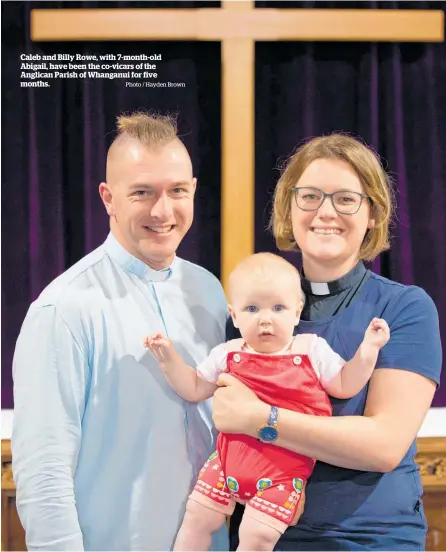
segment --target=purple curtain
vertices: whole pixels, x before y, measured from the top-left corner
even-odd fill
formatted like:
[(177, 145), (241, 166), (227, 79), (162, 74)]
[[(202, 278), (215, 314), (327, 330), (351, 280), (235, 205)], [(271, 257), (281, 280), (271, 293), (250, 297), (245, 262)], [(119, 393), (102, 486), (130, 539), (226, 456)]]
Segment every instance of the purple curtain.
[[(105, 176), (105, 154), (112, 139), (116, 115), (140, 108), (179, 113), (180, 132), (189, 150), (199, 182), (195, 222), (179, 253), (220, 276), (220, 115), (220, 43), (156, 43), (152, 42), (84, 43), (31, 43), (29, 39), (29, 11), (35, 7), (148, 7), (145, 2), (47, 2), (2, 2), (2, 132), (3, 185), (2, 218), (2, 408), (13, 407), (11, 366), (16, 338), (30, 303), (52, 279), (100, 244), (108, 233), (108, 221), (96, 189)], [(395, 181), (399, 213), (393, 229), (392, 250), (373, 263), (375, 270), (398, 281), (420, 285), (432, 296), (439, 310), (444, 336), (446, 328), (446, 288), (440, 284), (445, 271), (445, 213), (446, 193), (444, 185), (446, 136), (446, 52), (444, 44), (394, 44), (257, 43), (256, 53), (256, 250), (274, 250), (274, 242), (265, 230), (270, 211), (271, 194), (278, 176), (277, 165), (306, 137), (340, 130), (359, 135), (382, 155)], [(47, 89), (19, 88), (20, 53), (117, 53), (134, 55), (147, 52), (162, 54), (162, 80), (186, 82), (185, 89), (129, 89), (119, 80), (54, 81)], [(219, 3), (177, 2), (151, 2), (149, 7), (212, 7)], [(438, 392), (434, 404), (446, 406), (446, 384)], [(317, 7), (332, 7), (332, 3), (317, 3)], [(295, 7), (293, 2), (273, 7)], [(298, 7), (314, 7), (306, 1)], [(359, 7), (349, 2), (345, 7)]]

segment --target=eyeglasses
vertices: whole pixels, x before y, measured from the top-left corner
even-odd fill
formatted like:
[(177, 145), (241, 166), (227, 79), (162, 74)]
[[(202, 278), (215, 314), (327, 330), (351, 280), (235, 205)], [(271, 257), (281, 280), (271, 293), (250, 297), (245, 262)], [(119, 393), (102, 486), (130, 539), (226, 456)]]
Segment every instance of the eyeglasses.
[(305, 211), (315, 211), (319, 209), (327, 197), (331, 199), (332, 204), (334, 208), (339, 214), (352, 215), (358, 212), (364, 199), (371, 199), (366, 195), (358, 192), (350, 191), (338, 191), (331, 194), (328, 194), (319, 189), (310, 187), (298, 187), (291, 190), (294, 194), (297, 207)]

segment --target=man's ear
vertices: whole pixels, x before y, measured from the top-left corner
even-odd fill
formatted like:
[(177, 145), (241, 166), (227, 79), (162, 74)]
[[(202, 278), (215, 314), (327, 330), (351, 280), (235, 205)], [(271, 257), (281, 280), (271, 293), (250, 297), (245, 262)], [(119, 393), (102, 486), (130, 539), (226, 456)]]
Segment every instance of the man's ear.
[(236, 316), (233, 308), (232, 305), (228, 304), (228, 310), (230, 315), (232, 319), (233, 324), (235, 328), (239, 328), (238, 327), (236, 320)]
[(114, 216), (115, 213), (112, 201), (112, 194), (109, 186), (106, 182), (102, 182), (99, 186), (99, 194), (103, 202), (107, 212), (108, 216)]

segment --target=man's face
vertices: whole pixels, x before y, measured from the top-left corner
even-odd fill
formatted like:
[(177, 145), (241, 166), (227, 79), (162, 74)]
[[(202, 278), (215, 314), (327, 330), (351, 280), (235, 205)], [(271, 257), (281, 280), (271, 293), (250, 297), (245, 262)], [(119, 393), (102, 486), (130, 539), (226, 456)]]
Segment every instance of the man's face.
[(101, 183), (99, 190), (111, 220), (111, 229), (114, 236), (125, 249), (151, 267), (158, 270), (169, 266), (180, 243), (193, 222), (193, 203), (197, 179), (193, 178), (191, 161), (186, 148), (178, 139), (158, 149), (150, 149), (135, 140), (128, 139), (112, 146), (107, 163), (107, 183)]

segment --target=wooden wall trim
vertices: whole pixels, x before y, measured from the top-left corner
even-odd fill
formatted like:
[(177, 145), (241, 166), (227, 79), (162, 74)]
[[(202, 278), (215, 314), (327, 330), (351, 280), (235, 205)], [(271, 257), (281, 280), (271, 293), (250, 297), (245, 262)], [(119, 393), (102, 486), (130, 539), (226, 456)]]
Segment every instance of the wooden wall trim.
[(420, 473), (422, 478), (423, 488), (430, 491), (444, 491), (446, 488), (446, 437), (430, 437), (428, 438), (419, 438), (417, 442), (418, 452), (415, 459), (420, 467)]
[(2, 465), (1, 472), (1, 487), (2, 491), (8, 491), (15, 490), (12, 471), (12, 458), (10, 440), (1, 440), (1, 461)]
[[(417, 441), (418, 452), (416, 456), (416, 462), (419, 463), (423, 486), (426, 490), (433, 491), (438, 490), (443, 492), (446, 488), (446, 437), (431, 437), (427, 438), (419, 438)], [(2, 440), (1, 444), (2, 466), (2, 490), (10, 491), (15, 489), (12, 472), (12, 460), (10, 440)]]
[[(429, 527), (426, 540), (426, 550), (437, 551), (446, 550), (446, 437), (435, 438), (419, 438), (417, 442), (418, 450), (416, 460), (419, 465), (424, 490), (423, 503)], [(2, 551), (22, 551), (26, 549), (25, 534), (17, 514), (15, 499), (15, 489), (12, 472), (12, 460), (10, 440), (2, 440), (1, 446), (2, 458)]]

